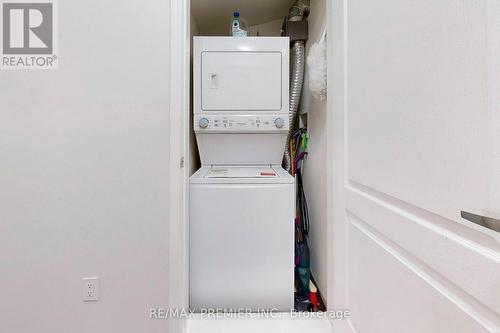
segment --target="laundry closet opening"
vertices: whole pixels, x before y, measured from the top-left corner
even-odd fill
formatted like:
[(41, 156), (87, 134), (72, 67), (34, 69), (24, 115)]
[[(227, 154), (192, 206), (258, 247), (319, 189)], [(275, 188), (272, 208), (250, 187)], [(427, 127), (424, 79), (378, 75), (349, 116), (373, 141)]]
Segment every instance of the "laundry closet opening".
[(236, 310), (320, 311), (326, 309), (327, 280), (326, 134), (326, 110), (324, 77), (326, 56), (325, 46), (326, 0), (298, 1), (287, 0), (257, 1), (191, 0), (190, 17), (191, 54), (189, 140), (188, 166), (190, 175), (188, 203), (189, 229), (189, 307), (197, 311), (213, 309)]

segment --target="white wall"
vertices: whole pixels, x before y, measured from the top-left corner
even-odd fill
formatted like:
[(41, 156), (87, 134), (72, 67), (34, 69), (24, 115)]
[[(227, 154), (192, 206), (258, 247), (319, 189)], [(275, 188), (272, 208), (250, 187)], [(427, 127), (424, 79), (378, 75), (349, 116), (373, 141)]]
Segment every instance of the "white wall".
[[(0, 73), (0, 265), (0, 331), (21, 333), (48, 332), (166, 332), (166, 321), (149, 320), (149, 306), (166, 305), (168, 293), (167, 262), (168, 258), (169, 128), (169, 1), (89, 0), (84, 1), (59, 1), (59, 69), (52, 71), (4, 71)], [(101, 281), (101, 300), (96, 303), (82, 303), (82, 277), (98, 275)]]
[[(319, 101), (313, 98), (308, 87), (307, 72), (302, 93), (300, 111), (308, 113), (308, 129), (310, 137), (309, 144), (309, 153), (304, 168), (304, 182), (309, 208), (311, 226), (309, 243), (311, 254), (311, 271), (319, 286), (320, 290), (326, 302), (327, 288), (327, 184), (326, 180), (327, 146), (326, 134), (327, 130), (327, 106), (326, 101)], [(307, 53), (311, 44), (321, 39), (326, 23), (326, 0), (311, 1), (311, 13), (309, 19), (309, 40), (307, 44)]]
[(261, 24), (252, 26), (249, 27), (249, 34), (252, 36), (281, 36), (281, 30), (283, 22), (283, 18), (281, 18)]

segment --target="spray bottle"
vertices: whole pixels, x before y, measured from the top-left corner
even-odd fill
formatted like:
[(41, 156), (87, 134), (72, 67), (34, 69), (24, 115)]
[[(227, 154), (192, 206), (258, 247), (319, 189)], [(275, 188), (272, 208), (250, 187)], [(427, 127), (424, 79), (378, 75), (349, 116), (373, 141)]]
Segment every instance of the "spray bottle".
[(240, 17), (240, 13), (238, 11), (234, 11), (232, 19), (231, 17), (231, 25), (230, 32), (233, 37), (247, 37), (248, 35), (248, 27), (245, 20)]

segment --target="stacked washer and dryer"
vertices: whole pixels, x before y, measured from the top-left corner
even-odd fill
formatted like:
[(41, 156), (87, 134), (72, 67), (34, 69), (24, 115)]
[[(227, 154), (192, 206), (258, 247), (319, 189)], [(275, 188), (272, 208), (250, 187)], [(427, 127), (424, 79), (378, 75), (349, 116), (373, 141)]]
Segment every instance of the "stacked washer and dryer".
[(255, 310), (272, 309), (287, 311), (294, 308), (294, 240), (295, 190), (294, 179), (281, 166), (289, 128), (289, 37), (194, 37), (194, 129), (200, 154), (201, 167), (190, 179), (190, 307), (195, 310), (212, 309), (228, 310), (247, 309)]

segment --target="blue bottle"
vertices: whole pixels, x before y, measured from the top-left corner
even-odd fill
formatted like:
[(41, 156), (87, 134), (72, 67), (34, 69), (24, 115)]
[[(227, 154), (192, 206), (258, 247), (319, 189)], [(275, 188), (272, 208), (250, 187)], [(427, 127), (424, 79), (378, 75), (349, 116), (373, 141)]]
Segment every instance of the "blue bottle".
[(231, 20), (231, 29), (230, 29), (232, 37), (247, 37), (248, 35), (248, 27), (245, 21), (240, 17), (240, 13), (237, 11), (235, 11)]

